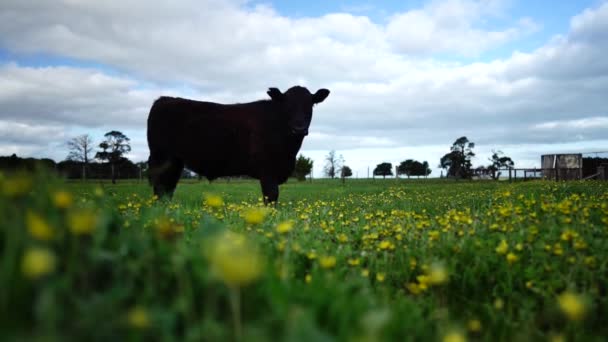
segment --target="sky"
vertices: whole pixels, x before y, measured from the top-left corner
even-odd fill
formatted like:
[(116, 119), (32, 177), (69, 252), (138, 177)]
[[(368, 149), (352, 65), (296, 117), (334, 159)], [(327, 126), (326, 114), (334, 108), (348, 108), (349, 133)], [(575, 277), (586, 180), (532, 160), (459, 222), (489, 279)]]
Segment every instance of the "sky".
[(325, 156), (334, 149), (358, 177), (366, 177), (378, 163), (390, 162), (394, 165), (409, 158), (429, 162), (433, 176), (440, 176), (439, 160), (462, 135), (475, 142), (473, 166), (487, 165), (493, 150), (500, 150), (513, 159), (516, 167), (539, 167), (541, 154), (608, 152), (608, 2), (599, 0), (577, 1), (463, 0), (432, 1), (303, 1), (187, 0), (168, 1), (2, 0), (0, 7), (0, 154), (65, 159), (68, 153), (66, 141), (81, 134), (90, 134), (98, 145), (106, 131), (119, 130), (131, 138), (130, 160), (147, 160), (146, 120), (152, 102), (162, 94), (223, 103), (246, 102), (267, 98), (266, 89), (276, 86), (284, 91), (295, 85), (305, 86), (312, 92), (325, 87), (332, 92), (325, 101), (315, 107), (310, 132), (300, 152), (314, 160), (314, 177), (321, 177)]

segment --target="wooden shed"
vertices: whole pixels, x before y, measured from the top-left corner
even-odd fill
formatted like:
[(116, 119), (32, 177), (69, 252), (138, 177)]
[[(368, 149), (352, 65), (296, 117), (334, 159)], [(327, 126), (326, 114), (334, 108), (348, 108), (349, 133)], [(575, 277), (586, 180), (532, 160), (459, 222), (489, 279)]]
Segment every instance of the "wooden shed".
[(582, 154), (550, 154), (541, 156), (541, 166), (543, 174), (543, 178), (553, 180), (578, 180), (582, 179), (582, 170), (583, 162)]

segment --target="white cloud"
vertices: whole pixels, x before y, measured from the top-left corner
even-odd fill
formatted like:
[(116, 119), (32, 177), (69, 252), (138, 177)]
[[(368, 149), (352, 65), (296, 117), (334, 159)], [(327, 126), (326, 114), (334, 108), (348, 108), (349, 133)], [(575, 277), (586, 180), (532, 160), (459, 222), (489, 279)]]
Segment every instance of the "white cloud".
[(521, 18), (513, 27), (509, 27), (499, 31), (495, 30), (485, 30), (477, 27), (487, 16), (496, 17), (503, 11), (504, 1), (487, 1), (449, 0), (447, 1), (434, 1), (423, 8), (394, 15), (387, 26), (388, 40), (393, 43), (398, 51), (410, 54), (449, 52), (467, 56), (475, 56), (486, 50), (503, 44), (538, 30), (538, 25), (529, 18)]

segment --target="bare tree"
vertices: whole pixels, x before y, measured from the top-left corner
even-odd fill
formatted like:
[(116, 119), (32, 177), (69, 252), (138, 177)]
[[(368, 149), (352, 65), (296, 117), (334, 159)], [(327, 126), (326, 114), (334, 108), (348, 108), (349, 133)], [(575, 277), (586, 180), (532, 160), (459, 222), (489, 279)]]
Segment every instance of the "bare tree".
[(341, 155), (337, 158), (335, 150), (331, 150), (325, 158), (326, 162), (326, 164), (324, 168), (324, 171), (325, 175), (333, 179), (334, 178), (339, 174), (341, 168), (343, 163), (343, 159)]
[(82, 177), (84, 181), (86, 178), (86, 170), (87, 170), (90, 158), (89, 156), (92, 154), (94, 146), (93, 145), (93, 141), (90, 135), (84, 134), (73, 138), (68, 141), (67, 144), (69, 151), (67, 158), (68, 160), (80, 162), (82, 163)]

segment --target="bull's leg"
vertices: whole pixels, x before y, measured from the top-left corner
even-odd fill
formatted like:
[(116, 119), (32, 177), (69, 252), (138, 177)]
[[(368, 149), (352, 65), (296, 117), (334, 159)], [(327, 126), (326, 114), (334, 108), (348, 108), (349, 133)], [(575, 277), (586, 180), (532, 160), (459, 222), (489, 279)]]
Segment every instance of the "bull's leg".
[(278, 200), (279, 192), (279, 187), (277, 182), (273, 180), (269, 180), (265, 179), (260, 181), (261, 186), (265, 205), (271, 204), (276, 205)]

